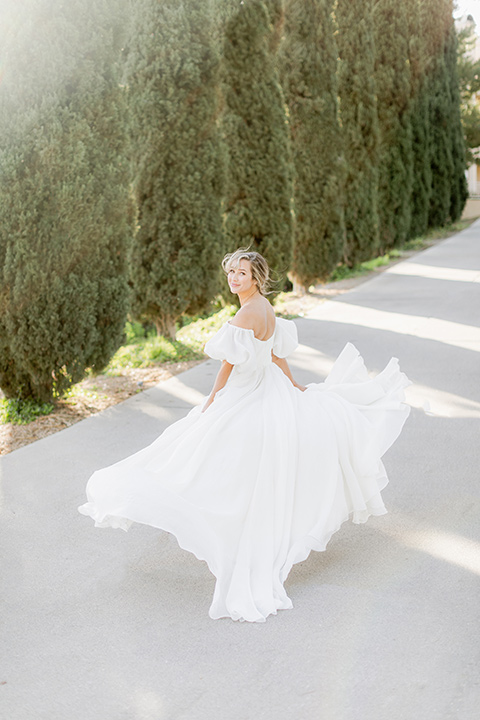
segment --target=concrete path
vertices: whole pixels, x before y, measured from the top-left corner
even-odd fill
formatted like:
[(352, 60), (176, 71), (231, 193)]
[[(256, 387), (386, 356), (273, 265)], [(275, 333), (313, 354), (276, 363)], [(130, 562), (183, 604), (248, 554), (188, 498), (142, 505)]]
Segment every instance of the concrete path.
[(293, 568), (286, 585), (295, 607), (259, 625), (209, 620), (207, 613), (215, 583), (205, 564), (179, 549), (172, 536), (138, 524), (128, 532), (95, 529), (76, 509), (84, 500), (84, 486), (91, 472), (143, 447), (208, 392), (217, 368), (212, 360), (85, 421), (0, 459), (0, 543), (1, 561), (0, 716), (6, 720), (440, 720), (477, 720), (480, 716), (479, 658), (480, 518), (480, 225), (479, 221), (465, 231), (421, 253), (317, 309), (297, 323), (302, 345), (291, 363), (300, 382), (322, 379), (347, 340), (357, 345), (371, 370), (379, 371), (393, 355), (414, 383), (408, 396), (415, 407), (399, 441), (385, 457), (391, 483), (383, 494), (391, 513), (361, 526), (344, 525), (324, 552)]

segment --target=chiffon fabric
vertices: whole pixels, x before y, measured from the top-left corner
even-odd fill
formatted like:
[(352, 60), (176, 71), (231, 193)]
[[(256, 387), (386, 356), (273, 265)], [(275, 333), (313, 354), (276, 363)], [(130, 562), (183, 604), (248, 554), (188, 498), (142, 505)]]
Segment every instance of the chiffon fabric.
[(212, 619), (227, 617), (241, 621), (262, 622), (280, 609), (289, 609), (293, 606), (283, 586), (292, 565), (306, 559), (311, 550), (323, 551), (332, 535), (350, 515), (354, 523), (364, 523), (370, 515), (380, 515), (386, 512), (380, 493), (388, 481), (381, 457), (398, 436), (410, 410), (404, 403), (404, 389), (409, 383), (394, 357), (377, 377), (371, 379), (356, 348), (348, 342), (324, 383), (311, 383), (304, 392), (294, 387), (279, 367), (272, 362), (272, 352), (281, 359), (293, 352), (298, 343), (295, 323), (277, 318), (274, 334), (265, 342), (255, 338), (253, 330), (236, 327), (227, 322), (204, 348), (209, 357), (235, 365), (226, 386), (216, 394), (214, 402), (202, 413), (206, 399), (146, 448), (109, 467), (95, 472), (87, 484), (87, 502), (78, 509), (95, 520), (95, 526), (128, 529), (132, 521), (147, 524), (174, 534), (180, 546), (206, 561), (217, 582), (209, 614)]

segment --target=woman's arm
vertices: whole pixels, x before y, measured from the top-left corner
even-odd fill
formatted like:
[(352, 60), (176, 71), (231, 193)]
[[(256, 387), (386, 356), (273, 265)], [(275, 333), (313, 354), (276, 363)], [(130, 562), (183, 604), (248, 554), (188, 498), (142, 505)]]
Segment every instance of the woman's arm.
[(231, 373), (234, 366), (223, 359), (220, 369), (218, 373), (213, 387), (209, 397), (205, 405), (202, 410), (204, 413), (208, 407), (213, 403), (216, 393), (224, 387)]
[(278, 358), (272, 351), (272, 359), (275, 364), (279, 367), (292, 383), (295, 387), (302, 391), (302, 392), (306, 390), (306, 387), (297, 383), (293, 378), (291, 371), (285, 358)]

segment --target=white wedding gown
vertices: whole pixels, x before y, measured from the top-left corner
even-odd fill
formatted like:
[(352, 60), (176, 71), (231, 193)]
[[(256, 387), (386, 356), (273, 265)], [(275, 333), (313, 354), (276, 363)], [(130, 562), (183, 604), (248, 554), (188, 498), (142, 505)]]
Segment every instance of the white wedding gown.
[(294, 322), (277, 318), (274, 335), (264, 342), (255, 338), (253, 331), (226, 324), (204, 347), (208, 356), (234, 364), (232, 375), (204, 414), (201, 404), (171, 426), (148, 447), (111, 466), (94, 473), (87, 484), (87, 503), (78, 509), (93, 518), (97, 527), (117, 527), (126, 530), (134, 520), (173, 533), (181, 546), (206, 562), (217, 580), (209, 617), (261, 622), (279, 610), (293, 607), (283, 585), (293, 564), (305, 560), (312, 549), (321, 551), (349, 514), (356, 524), (386, 512), (380, 492), (388, 481), (380, 458), (398, 436), (410, 410), (404, 403), (404, 389), (409, 383), (394, 358), (374, 379), (369, 378), (362, 359), (353, 345), (347, 343), (324, 383), (310, 384), (304, 393), (295, 388), (271, 358), (272, 351), (279, 357), (287, 357), (298, 344)]

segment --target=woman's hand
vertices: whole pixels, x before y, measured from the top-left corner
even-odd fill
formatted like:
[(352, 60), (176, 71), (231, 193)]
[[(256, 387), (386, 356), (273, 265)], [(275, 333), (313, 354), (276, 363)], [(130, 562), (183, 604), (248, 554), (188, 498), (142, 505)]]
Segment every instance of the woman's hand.
[(201, 413), (204, 413), (213, 402), (214, 400), (215, 395), (210, 395), (201, 411)]
[(233, 364), (228, 363), (226, 360), (223, 360), (219, 371), (218, 372), (213, 388), (207, 401), (201, 412), (204, 413), (213, 402), (215, 398), (216, 393), (220, 390), (224, 388), (229, 377), (233, 369)]
[(273, 363), (277, 365), (287, 377), (296, 388), (303, 392), (306, 390), (306, 387), (297, 383), (294, 379), (292, 375), (289, 367), (287, 362), (285, 358), (280, 358), (272, 352), (272, 359)]

